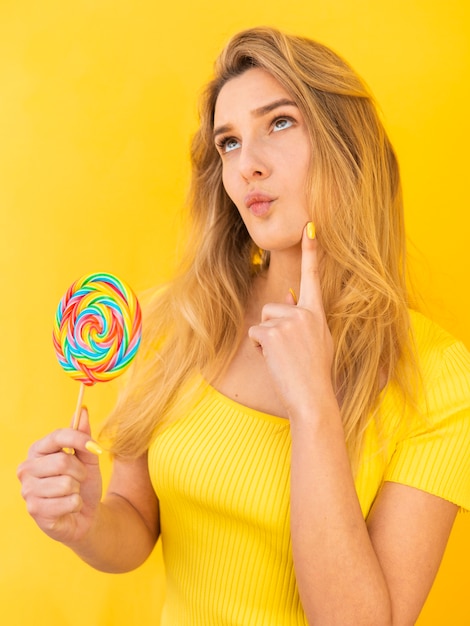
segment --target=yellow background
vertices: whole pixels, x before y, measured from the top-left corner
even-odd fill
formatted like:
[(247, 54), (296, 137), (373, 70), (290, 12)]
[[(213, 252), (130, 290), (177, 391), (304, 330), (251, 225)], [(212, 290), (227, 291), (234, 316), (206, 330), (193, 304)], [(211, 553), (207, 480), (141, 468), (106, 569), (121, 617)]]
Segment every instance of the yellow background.
[[(26, 513), (14, 471), (34, 439), (69, 422), (79, 387), (61, 372), (52, 350), (51, 327), (56, 305), (70, 282), (89, 271), (113, 271), (140, 291), (169, 276), (175, 259), (188, 175), (188, 141), (196, 126), (196, 98), (204, 82), (210, 77), (213, 59), (230, 34), (244, 27), (266, 24), (318, 39), (340, 52), (364, 76), (380, 103), (386, 124), (401, 160), (408, 222), (417, 284), (421, 287), (427, 313), (470, 345), (469, 310), (469, 263), (470, 231), (468, 151), (469, 5), (468, 0), (239, 0), (233, 1), (187, 0), (164, 3), (154, 0), (0, 0), (0, 246), (1, 392), (0, 476), (2, 492), (0, 518), (0, 603), (3, 625), (122, 626), (156, 624), (164, 582), (158, 549), (141, 570), (117, 577), (92, 571), (66, 549), (43, 536)], [(470, 514), (459, 517), (438, 578), (418, 624), (470, 625), (468, 586), (470, 578)], [(117, 382), (87, 390), (86, 401), (96, 427), (112, 405)]]

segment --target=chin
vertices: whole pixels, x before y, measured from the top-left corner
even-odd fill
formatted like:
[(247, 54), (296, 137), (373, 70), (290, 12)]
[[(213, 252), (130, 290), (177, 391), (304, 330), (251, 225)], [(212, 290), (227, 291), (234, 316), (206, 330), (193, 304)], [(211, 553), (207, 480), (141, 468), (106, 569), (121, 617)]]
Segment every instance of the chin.
[(301, 245), (301, 238), (297, 237), (293, 238), (282, 238), (282, 240), (274, 241), (272, 239), (262, 238), (258, 238), (258, 240), (255, 240), (256, 245), (263, 250), (269, 251), (272, 255), (273, 254), (284, 252), (293, 251), (297, 252), (300, 251)]
[(301, 243), (304, 224), (300, 227), (287, 229), (273, 233), (257, 233), (260, 235), (255, 239), (258, 245), (263, 249), (269, 250), (273, 252), (276, 251), (280, 251), (292, 248), (297, 246)]

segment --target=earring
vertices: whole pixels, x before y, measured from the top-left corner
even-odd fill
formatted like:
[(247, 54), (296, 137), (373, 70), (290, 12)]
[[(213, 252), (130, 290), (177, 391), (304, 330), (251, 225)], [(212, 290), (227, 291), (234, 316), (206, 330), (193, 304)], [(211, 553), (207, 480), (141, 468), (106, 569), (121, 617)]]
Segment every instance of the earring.
[(252, 262), (253, 266), (257, 267), (257, 268), (262, 266), (264, 261), (263, 261), (265, 253), (262, 249), (258, 248), (254, 251), (252, 258)]

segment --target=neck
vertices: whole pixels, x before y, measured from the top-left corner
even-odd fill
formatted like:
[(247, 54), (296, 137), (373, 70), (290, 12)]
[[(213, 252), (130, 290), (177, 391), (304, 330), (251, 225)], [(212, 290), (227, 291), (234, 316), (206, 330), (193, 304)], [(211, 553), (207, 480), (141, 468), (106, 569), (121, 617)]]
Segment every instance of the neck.
[(298, 298), (299, 295), (301, 256), (300, 246), (287, 250), (271, 252), (269, 268), (255, 282), (255, 297), (258, 302), (262, 306), (268, 302), (285, 302), (289, 292), (289, 289), (293, 289)]

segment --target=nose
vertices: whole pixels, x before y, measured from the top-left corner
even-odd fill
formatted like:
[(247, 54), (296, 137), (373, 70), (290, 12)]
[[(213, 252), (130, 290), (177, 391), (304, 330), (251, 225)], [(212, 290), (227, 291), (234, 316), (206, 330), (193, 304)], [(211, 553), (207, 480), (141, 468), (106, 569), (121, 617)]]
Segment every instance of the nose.
[(241, 176), (248, 181), (255, 179), (262, 179), (269, 176), (271, 169), (269, 165), (269, 161), (261, 146), (257, 142), (249, 141), (251, 142), (244, 141), (240, 150), (238, 166)]

